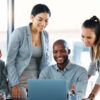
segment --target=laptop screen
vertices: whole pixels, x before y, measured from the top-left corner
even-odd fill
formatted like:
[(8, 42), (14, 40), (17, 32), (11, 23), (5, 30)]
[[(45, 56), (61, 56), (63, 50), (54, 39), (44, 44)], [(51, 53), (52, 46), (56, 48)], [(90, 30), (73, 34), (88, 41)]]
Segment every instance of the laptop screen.
[(28, 100), (66, 100), (67, 93), (66, 92), (66, 80), (28, 80)]

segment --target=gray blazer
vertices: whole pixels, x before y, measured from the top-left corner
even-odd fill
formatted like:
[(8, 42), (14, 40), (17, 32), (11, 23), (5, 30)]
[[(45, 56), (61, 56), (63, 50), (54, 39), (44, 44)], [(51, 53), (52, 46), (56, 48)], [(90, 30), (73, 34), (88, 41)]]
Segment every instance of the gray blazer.
[(6, 93), (7, 93), (8, 89), (7, 88), (7, 81), (5, 73), (6, 74), (5, 68), (5, 64), (1, 59), (0, 61), (0, 91), (2, 91)]
[[(21, 76), (22, 73), (28, 65), (30, 61), (32, 54), (32, 40), (30, 28), (30, 23), (28, 26), (22, 27), (15, 30), (12, 34), (11, 39), (9, 45), (7, 59), (6, 67), (7, 67), (8, 76), (9, 82), (11, 86), (17, 85), (19, 83), (18, 79), (20, 75)], [(50, 59), (49, 44), (49, 39), (48, 34), (45, 30), (44, 32), (43, 30), (41, 38), (42, 42), (42, 46), (43, 52), (42, 57), (40, 63), (40, 72), (45, 66), (46, 68), (49, 64)]]
[(88, 74), (91, 75), (95, 75), (96, 73), (97, 72), (98, 72), (98, 76), (95, 84), (96, 84), (100, 85), (100, 56), (98, 59), (95, 64), (94, 60), (93, 62), (92, 51), (90, 48), (90, 52), (91, 62), (88, 70)]

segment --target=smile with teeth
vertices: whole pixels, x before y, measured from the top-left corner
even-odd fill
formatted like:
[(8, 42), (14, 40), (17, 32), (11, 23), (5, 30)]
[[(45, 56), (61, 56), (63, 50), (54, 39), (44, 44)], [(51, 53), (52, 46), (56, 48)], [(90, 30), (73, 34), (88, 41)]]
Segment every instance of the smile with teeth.
[(57, 60), (58, 62), (62, 62), (64, 60), (63, 57), (59, 57), (61, 58), (57, 58)]
[(56, 58), (59, 60), (63, 59), (61, 56), (60, 58)]

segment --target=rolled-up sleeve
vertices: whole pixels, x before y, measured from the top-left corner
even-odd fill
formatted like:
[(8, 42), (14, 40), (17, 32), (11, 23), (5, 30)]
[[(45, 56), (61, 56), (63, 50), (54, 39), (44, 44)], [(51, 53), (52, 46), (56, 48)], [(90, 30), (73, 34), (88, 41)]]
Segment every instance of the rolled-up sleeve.
[(99, 75), (96, 81), (96, 84), (99, 85), (100, 85), (100, 73), (99, 71)]
[(100, 56), (99, 58), (97, 66), (98, 66), (97, 69), (98, 67), (98, 72), (99, 74), (97, 79), (96, 82), (97, 85), (100, 85)]
[(88, 71), (88, 75), (95, 75), (96, 71), (96, 64), (92, 62), (91, 61)]
[(76, 82), (75, 90), (78, 97), (79, 98), (81, 98), (78, 100), (81, 100), (85, 95), (88, 82), (88, 74), (86, 70), (78, 70), (81, 72)]

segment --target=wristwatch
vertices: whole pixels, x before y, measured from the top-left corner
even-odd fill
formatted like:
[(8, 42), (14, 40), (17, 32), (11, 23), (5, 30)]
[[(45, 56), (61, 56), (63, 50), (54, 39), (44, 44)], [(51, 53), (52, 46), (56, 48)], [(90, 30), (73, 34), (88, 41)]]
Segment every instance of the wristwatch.
[(94, 98), (96, 96), (92, 93), (89, 95)]
[(92, 100), (93, 100), (95, 96), (92, 92), (89, 96), (91, 99)]

